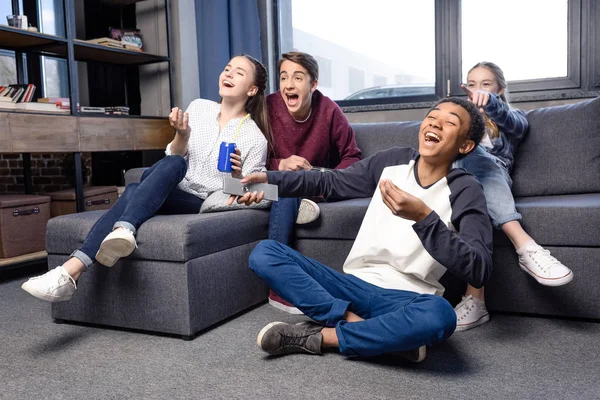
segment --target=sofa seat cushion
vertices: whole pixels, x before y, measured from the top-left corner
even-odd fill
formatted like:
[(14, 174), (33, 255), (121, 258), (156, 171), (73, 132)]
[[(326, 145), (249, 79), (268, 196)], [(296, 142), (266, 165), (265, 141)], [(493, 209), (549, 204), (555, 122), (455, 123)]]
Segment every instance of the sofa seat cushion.
[(319, 219), (312, 223), (304, 225), (297, 225), (295, 232), (296, 238), (301, 239), (309, 238), (338, 239), (343, 239), (354, 240), (357, 235), (371, 198), (365, 198), (363, 199), (354, 199), (335, 202), (330, 202), (318, 203), (321, 210)]
[[(237, 210), (216, 213), (185, 215), (158, 215), (145, 222), (140, 228), (136, 238), (138, 247), (130, 257), (139, 259), (173, 261), (184, 262), (202, 256), (267, 238), (269, 213), (265, 210)], [(92, 211), (53, 218), (48, 222), (46, 244), (47, 252), (51, 254), (69, 254), (81, 247), (92, 226), (105, 211)]]
[[(598, 232), (600, 228), (600, 194), (581, 194), (575, 195), (528, 197), (515, 199), (517, 207), (523, 216), (523, 224), (527, 232), (541, 245), (552, 246), (569, 246), (600, 247), (600, 236)], [(321, 213), (318, 220), (310, 224), (297, 226), (295, 236), (299, 239), (315, 238), (328, 239), (343, 239), (354, 240), (357, 234), (371, 199), (357, 199), (328, 203), (320, 203)], [(501, 233), (495, 235), (496, 243), (509, 244), (507, 240), (502, 240)]]
[(567, 246), (600, 247), (600, 193), (589, 194), (525, 197), (516, 199), (516, 207), (523, 217), (522, 223), (525, 230), (540, 244), (544, 246)]

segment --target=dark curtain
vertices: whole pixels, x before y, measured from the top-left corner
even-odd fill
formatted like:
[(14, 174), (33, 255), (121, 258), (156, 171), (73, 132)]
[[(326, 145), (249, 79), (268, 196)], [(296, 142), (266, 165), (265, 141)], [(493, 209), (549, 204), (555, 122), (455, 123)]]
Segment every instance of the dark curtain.
[(199, 79), (202, 98), (214, 100), (219, 100), (218, 89), (218, 77), (229, 60), (234, 56), (243, 53), (251, 55), (257, 59), (262, 60), (260, 40), (260, 28), (257, 4), (255, 0), (195, 0), (199, 69)]

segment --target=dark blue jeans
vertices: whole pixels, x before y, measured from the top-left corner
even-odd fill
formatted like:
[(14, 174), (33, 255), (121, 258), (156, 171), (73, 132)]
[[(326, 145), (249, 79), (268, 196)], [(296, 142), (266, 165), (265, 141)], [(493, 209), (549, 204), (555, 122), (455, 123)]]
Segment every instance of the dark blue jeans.
[(289, 244), (292, 240), (296, 220), (298, 216), (299, 208), (301, 202), (301, 198), (281, 198), (276, 202), (272, 202), (269, 220), (269, 227), (268, 238), (284, 244)]
[[(340, 273), (316, 261), (306, 257), (285, 245), (271, 240), (267, 240), (258, 244), (250, 256), (250, 268), (276, 292), (311, 318), (329, 327), (335, 327), (341, 353), (348, 356), (372, 356), (388, 353), (415, 349), (423, 345), (431, 345), (447, 338), (454, 332), (456, 325), (456, 315), (451, 305), (443, 297), (399, 290), (385, 289), (368, 283), (354, 276)], [(365, 321), (349, 323), (343, 319), (344, 313), (348, 310), (358, 315)]]
[(101, 243), (108, 234), (116, 227), (124, 227), (131, 230), (135, 234), (140, 226), (155, 214), (194, 214), (199, 212), (203, 200), (192, 194), (183, 191), (177, 188), (178, 183), (183, 179), (187, 171), (187, 163), (183, 157), (170, 155), (164, 158), (145, 171), (141, 178), (140, 183), (129, 184), (125, 191), (115, 204), (94, 224), (80, 249), (75, 251), (72, 255), (82, 261), (87, 268), (93, 264)]

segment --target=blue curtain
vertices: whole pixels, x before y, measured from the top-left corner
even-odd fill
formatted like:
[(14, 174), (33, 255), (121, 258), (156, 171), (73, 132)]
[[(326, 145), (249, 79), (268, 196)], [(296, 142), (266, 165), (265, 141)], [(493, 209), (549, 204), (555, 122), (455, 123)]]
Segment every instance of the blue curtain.
[(227, 63), (232, 57), (241, 53), (246, 53), (261, 61), (260, 29), (257, 2), (253, 0), (195, 0), (200, 89), (202, 98), (214, 100), (219, 100), (218, 89), (218, 77)]

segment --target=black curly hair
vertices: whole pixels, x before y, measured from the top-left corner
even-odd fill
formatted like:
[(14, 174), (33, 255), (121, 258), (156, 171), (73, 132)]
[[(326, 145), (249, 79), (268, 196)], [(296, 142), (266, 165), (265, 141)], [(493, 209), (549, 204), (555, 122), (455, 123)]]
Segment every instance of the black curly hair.
[[(475, 105), (468, 101), (460, 98), (451, 97), (447, 97), (440, 100), (426, 113), (429, 114), (433, 109), (437, 108), (440, 104), (449, 102), (460, 106), (469, 113), (470, 121), (469, 129), (467, 133), (467, 139), (473, 141), (476, 147), (479, 144), (485, 132), (485, 122), (479, 110)], [(464, 158), (468, 153), (465, 154), (459, 153), (457, 159)]]

